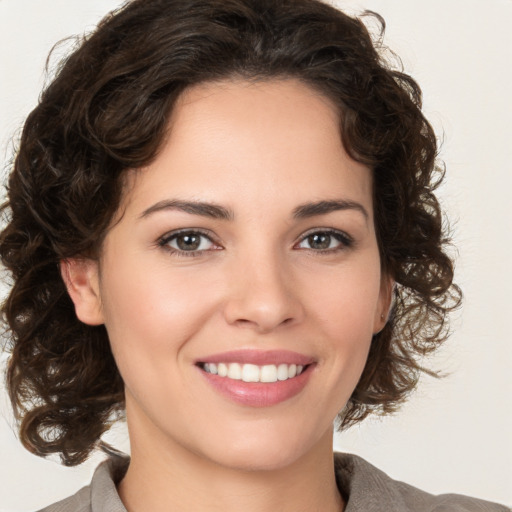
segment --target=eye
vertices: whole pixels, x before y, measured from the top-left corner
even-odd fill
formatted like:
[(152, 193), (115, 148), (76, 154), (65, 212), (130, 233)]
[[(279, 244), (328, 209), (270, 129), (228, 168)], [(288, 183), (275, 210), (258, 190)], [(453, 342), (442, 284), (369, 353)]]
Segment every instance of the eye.
[(180, 255), (193, 256), (201, 252), (220, 249), (218, 245), (214, 243), (208, 235), (199, 231), (189, 230), (171, 233), (166, 235), (159, 240), (158, 245), (165, 248), (171, 252)]
[(352, 239), (347, 235), (340, 231), (328, 230), (317, 231), (311, 232), (301, 239), (301, 240), (297, 246), (297, 248), (317, 251), (322, 252), (331, 252), (344, 249), (351, 246), (353, 243)]

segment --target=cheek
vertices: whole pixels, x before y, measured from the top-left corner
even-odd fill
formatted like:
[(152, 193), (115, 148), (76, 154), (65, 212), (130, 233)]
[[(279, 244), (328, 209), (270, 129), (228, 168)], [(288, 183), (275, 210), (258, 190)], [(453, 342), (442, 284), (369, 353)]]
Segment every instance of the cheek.
[(314, 308), (315, 328), (325, 342), (321, 347), (322, 366), (328, 371), (331, 387), (335, 391), (333, 396), (335, 413), (346, 403), (356, 385), (365, 366), (374, 333), (375, 317), (379, 309), (380, 287), (380, 270), (377, 258), (369, 258), (364, 265), (349, 265), (339, 271), (317, 276), (315, 292), (311, 294), (310, 308)]
[(127, 397), (131, 396), (149, 415), (151, 410), (158, 410), (165, 404), (171, 405), (173, 399), (169, 395), (169, 390), (175, 390), (177, 396), (186, 396), (190, 375), (185, 370), (189, 366), (191, 342), (206, 321), (212, 309), (213, 296), (185, 276), (175, 275), (169, 280), (169, 273), (156, 267), (146, 272), (139, 272), (140, 267), (126, 257), (121, 265), (108, 267), (111, 271), (102, 280), (104, 316), (113, 354), (126, 387)]
[(375, 319), (379, 311), (380, 293), (380, 272), (378, 266), (370, 262), (366, 265), (348, 266), (340, 272), (328, 272), (323, 275), (317, 275), (315, 282), (315, 287), (311, 287), (310, 302), (320, 325), (325, 326), (330, 338), (337, 338), (346, 343), (372, 337)]
[(143, 360), (158, 360), (162, 355), (178, 357), (183, 346), (198, 331), (214, 309), (215, 297), (212, 291), (200, 285), (200, 281), (185, 273), (175, 273), (171, 276), (164, 266), (142, 271), (135, 258), (131, 260), (125, 257), (118, 266), (109, 265), (110, 272), (102, 278), (102, 297), (105, 322), (114, 354), (120, 366), (125, 359), (137, 360), (142, 364)]

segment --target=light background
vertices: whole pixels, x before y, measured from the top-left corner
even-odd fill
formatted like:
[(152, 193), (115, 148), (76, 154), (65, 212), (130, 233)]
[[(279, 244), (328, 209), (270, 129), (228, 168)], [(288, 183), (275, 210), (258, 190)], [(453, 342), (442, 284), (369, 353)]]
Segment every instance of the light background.
[[(406, 70), (418, 80), (424, 91), (425, 112), (444, 141), (441, 155), (448, 168), (447, 180), (441, 191), (444, 206), (455, 228), (455, 241), (458, 248), (457, 279), (465, 292), (465, 305), (453, 323), (457, 331), (431, 365), (451, 374), (441, 381), (425, 378), (402, 412), (392, 418), (370, 421), (335, 438), (337, 449), (358, 453), (392, 476), (434, 493), (459, 492), (512, 505), (512, 346), (510, 335), (512, 237), (511, 178), (512, 144), (512, 0), (432, 0), (428, 1), (380, 0), (355, 1), (341, 0), (336, 3), (354, 14), (370, 8), (383, 15), (387, 23), (386, 43), (400, 55)], [(34, 104), (44, 81), (44, 63), (51, 46), (60, 39), (92, 29), (103, 14), (121, 3), (117, 0), (0, 0), (0, 161), (3, 168), (9, 158), (13, 137)], [(96, 456), (78, 468), (63, 468), (52, 460), (42, 460), (25, 451), (16, 439), (4, 389), (0, 392), (0, 512), (19, 512), (33, 510), (70, 494), (87, 482), (100, 458)], [(128, 447), (122, 426), (111, 436), (120, 447)]]

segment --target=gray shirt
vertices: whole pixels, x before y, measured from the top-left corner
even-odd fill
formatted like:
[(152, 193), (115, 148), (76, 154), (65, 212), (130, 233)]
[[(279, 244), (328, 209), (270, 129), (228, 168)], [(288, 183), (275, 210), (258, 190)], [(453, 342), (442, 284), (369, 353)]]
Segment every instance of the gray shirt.
[[(335, 468), (338, 487), (347, 504), (345, 512), (508, 512), (512, 510), (501, 505), (456, 494), (432, 495), (409, 485), (392, 479), (363, 459), (355, 455), (335, 453)], [(39, 512), (127, 512), (117, 493), (116, 484), (123, 478), (130, 460), (124, 457), (112, 457), (100, 465), (95, 472), (90, 485), (83, 488), (74, 495), (45, 508)]]

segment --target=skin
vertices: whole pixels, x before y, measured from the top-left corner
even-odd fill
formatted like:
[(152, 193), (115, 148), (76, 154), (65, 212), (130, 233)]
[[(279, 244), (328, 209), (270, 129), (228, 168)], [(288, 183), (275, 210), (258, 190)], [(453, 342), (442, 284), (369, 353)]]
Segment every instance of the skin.
[[(343, 148), (338, 129), (338, 113), (328, 100), (295, 79), (254, 83), (231, 81), (196, 86), (183, 93), (171, 116), (169, 136), (159, 155), (147, 168), (128, 172), (122, 207), (106, 237), (99, 262), (75, 259), (62, 262), (62, 272), (80, 319), (89, 325), (105, 324), (126, 389), (126, 406), (133, 461), (118, 490), (128, 510), (184, 510), (255, 510), (341, 510), (344, 505), (336, 487), (332, 461), (333, 420), (349, 398), (363, 370), (373, 334), (383, 329), (390, 301), (391, 280), (382, 274), (373, 218), (371, 170), (349, 158)], [(209, 384), (196, 364), (199, 357), (237, 349), (290, 350), (309, 356), (315, 363), (306, 386), (295, 397), (269, 407), (252, 407), (229, 400)], [(212, 202), (231, 212), (231, 219), (212, 218), (172, 208), (157, 208), (169, 200)], [(178, 229), (203, 230), (207, 235), (193, 256), (177, 252), (178, 238), (162, 244), (158, 242)], [(306, 203), (342, 200), (351, 206), (297, 219), (293, 212)], [(332, 230), (344, 234), (340, 239), (331, 236), (328, 250), (312, 244), (307, 235)]]

